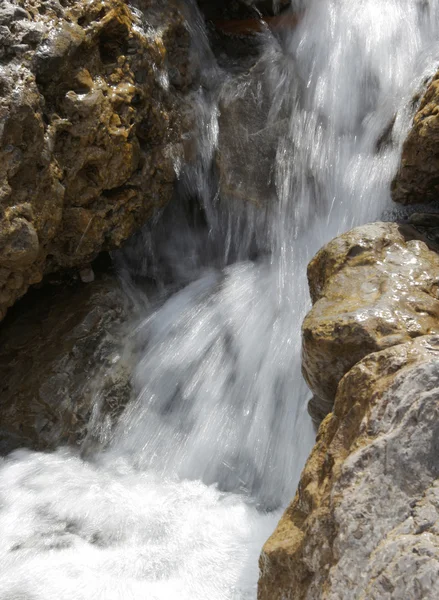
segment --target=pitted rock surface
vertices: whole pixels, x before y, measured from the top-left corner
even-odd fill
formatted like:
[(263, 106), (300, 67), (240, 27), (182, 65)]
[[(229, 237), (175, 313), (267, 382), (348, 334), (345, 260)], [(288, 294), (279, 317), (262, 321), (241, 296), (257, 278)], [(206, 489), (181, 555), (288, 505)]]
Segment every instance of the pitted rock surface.
[(142, 0), (64, 1), (17, 0), (2, 3), (0, 14), (0, 320), (9, 307), (46, 273), (67, 267), (84, 267), (101, 251), (118, 247), (158, 208), (170, 199), (175, 178), (174, 164), (181, 158), (183, 133), (188, 129), (184, 101), (192, 76), (188, 65), (189, 37), (182, 14), (170, 3)]

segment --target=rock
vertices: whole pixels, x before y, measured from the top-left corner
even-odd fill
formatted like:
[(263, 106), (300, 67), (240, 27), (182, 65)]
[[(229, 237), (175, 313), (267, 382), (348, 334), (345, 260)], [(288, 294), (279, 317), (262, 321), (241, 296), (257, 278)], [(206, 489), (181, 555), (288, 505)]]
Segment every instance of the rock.
[(435, 201), (439, 198), (439, 166), (437, 157), (439, 152), (439, 72), (430, 83), (422, 99), (414, 118), (413, 125), (403, 146), (400, 168), (392, 184), (392, 197), (394, 201), (404, 204), (425, 203)]
[(3, 227), (0, 231), (0, 266), (13, 269), (26, 267), (30, 265), (37, 259), (39, 250), (39, 242), (37, 233), (32, 223), (25, 219), (19, 218), (14, 218), (10, 221), (5, 219), (6, 222), (2, 223)]
[(90, 283), (94, 281), (95, 279), (95, 275), (93, 270), (90, 266), (89, 268), (85, 268), (81, 270), (80, 269), (79, 276), (80, 278), (83, 283)]
[(34, 291), (14, 308), (0, 327), (0, 453), (5, 454), (17, 447), (28, 447), (41, 450), (51, 449), (63, 444), (105, 443), (113, 424), (128, 401), (131, 393), (130, 364), (123, 352), (125, 332), (124, 323), (127, 317), (127, 301), (116, 280), (107, 275), (93, 283), (71, 287), (45, 286), (42, 290)]
[(392, 599), (435, 600), (439, 593), (439, 445), (439, 336), (430, 335), (371, 354), (354, 366), (339, 384), (333, 412), (322, 422), (316, 444), (303, 472), (295, 499), (286, 511), (273, 535), (265, 544), (260, 560), (259, 600), (349, 600), (356, 599), (381, 600)]
[(315, 430), (317, 431), (321, 423), (328, 413), (329, 414), (332, 410), (333, 402), (326, 401), (314, 395), (309, 401), (307, 406), (308, 412), (312, 420)]
[(439, 333), (439, 257), (422, 241), (411, 239), (411, 230), (393, 223), (377, 223), (357, 228), (335, 239), (319, 251), (308, 267), (308, 276), (313, 307), (303, 322), (303, 374), (313, 393), (328, 407), (332, 405), (339, 381), (355, 364), (368, 354), (393, 346), (430, 333)]
[(219, 176), (221, 196), (236, 202), (248, 201), (262, 208), (275, 204), (277, 200), (275, 185), (275, 162), (279, 139), (286, 127), (286, 115), (280, 114), (271, 120), (269, 115), (272, 99), (266, 70), (271, 67), (262, 59), (246, 73), (234, 77), (223, 87), (219, 105), (219, 126), (218, 149), (216, 156), (216, 164)]
[(158, 0), (100, 0), (96, 2), (81, 0), (58, 1), (16, 0), (0, 7), (0, 31), (2, 62), (0, 66), (0, 267), (9, 269), (11, 277), (19, 274), (23, 283), (11, 293), (0, 287), (0, 318), (27, 289), (44, 275), (62, 269), (87, 267), (100, 251), (117, 248), (171, 197), (175, 176), (174, 164), (182, 153), (182, 140), (189, 127), (185, 95), (192, 83), (193, 74), (189, 66), (189, 36), (183, 16), (171, 2), (164, 4)]
[(208, 20), (225, 19), (245, 19), (249, 17), (253, 17), (259, 14), (270, 15), (275, 15), (280, 11), (285, 9), (291, 4), (290, 0), (212, 0), (196, 0), (202, 12)]
[(11, 2), (3, 1), (0, 10), (0, 25), (9, 25), (14, 22), (24, 19), (29, 19), (30, 15), (27, 11), (20, 6)]

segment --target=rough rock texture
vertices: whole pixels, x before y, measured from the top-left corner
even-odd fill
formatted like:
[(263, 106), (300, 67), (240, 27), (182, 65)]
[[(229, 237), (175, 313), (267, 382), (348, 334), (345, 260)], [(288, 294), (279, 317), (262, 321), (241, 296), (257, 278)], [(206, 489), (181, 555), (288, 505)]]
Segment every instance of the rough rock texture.
[(265, 545), (260, 560), (259, 600), (406, 600), (437, 599), (439, 593), (439, 336), (423, 336), (418, 339), (370, 355), (357, 364), (342, 380), (339, 386), (333, 412), (321, 425), (317, 442), (304, 470), (296, 497), (282, 518), (275, 532)]
[(48, 449), (64, 444), (79, 444), (88, 436), (88, 441), (105, 442), (113, 422), (129, 399), (131, 391), (129, 362), (122, 351), (124, 334), (123, 323), (126, 318), (126, 299), (115, 279), (106, 275), (102, 280), (73, 288), (49, 287), (34, 292), (14, 308), (0, 327), (1, 342), (0, 351), (0, 453), (4, 454), (17, 447)]
[(439, 257), (422, 241), (410, 240), (411, 230), (392, 223), (377, 223), (357, 228), (335, 239), (321, 249), (309, 265), (308, 275), (313, 306), (303, 323), (303, 373), (314, 394), (320, 398), (325, 415), (333, 402), (339, 381), (358, 361), (368, 354), (408, 341), (413, 338), (431, 333), (439, 333)]
[(438, 160), (439, 150), (439, 72), (430, 83), (425, 94), (422, 98), (411, 129), (403, 147), (400, 168), (392, 184), (392, 196), (394, 201), (404, 204), (423, 203), (439, 200), (439, 164)]
[(161, 206), (170, 198), (175, 177), (173, 162), (181, 155), (181, 140), (187, 118), (183, 116), (183, 97), (191, 81), (188, 59), (189, 37), (181, 14), (170, 2), (164, 3), (154, 0), (99, 0), (91, 2), (84, 0), (14, 0), (0, 5), (0, 320), (9, 306), (46, 273), (65, 267), (85, 266), (101, 251), (117, 247), (144, 223), (155, 207)]

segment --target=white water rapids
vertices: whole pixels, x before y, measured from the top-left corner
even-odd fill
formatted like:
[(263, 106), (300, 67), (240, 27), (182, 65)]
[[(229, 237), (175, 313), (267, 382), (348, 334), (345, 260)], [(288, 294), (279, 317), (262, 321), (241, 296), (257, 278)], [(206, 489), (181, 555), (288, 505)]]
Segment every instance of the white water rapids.
[[(0, 600), (117, 600), (240, 600), (256, 598), (259, 552), (293, 494), (304, 462), (314, 440), (305, 405), (309, 395), (300, 374), (300, 324), (309, 305), (305, 264), (326, 241), (355, 225), (377, 218), (389, 201), (389, 189), (414, 107), (410, 100), (439, 63), (439, 2), (424, 0), (311, 0), (301, 3), (304, 15), (296, 30), (276, 37), (267, 32), (258, 75), (269, 99), (266, 127), (282, 118), (273, 175), (277, 199), (262, 220), (251, 207), (238, 212), (222, 204), (207, 173), (218, 141), (217, 100), (224, 93), (217, 85), (194, 96), (200, 115), (199, 162), (184, 174), (185, 187), (203, 203), (208, 231), (201, 239), (175, 226), (160, 257), (166, 257), (177, 288), (160, 307), (146, 311), (135, 330), (139, 351), (135, 374), (136, 397), (125, 411), (107, 449), (85, 459), (67, 450), (44, 454), (21, 450), (2, 460), (0, 471)], [(140, 291), (135, 292), (141, 306), (148, 306)], [(194, 35), (203, 35), (199, 25), (192, 24)], [(236, 93), (229, 81), (226, 94)]]

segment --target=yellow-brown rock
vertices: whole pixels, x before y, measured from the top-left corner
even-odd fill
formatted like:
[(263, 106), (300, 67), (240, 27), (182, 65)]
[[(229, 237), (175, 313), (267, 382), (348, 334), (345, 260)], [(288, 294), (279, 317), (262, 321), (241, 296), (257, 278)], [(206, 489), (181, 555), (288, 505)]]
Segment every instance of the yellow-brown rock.
[(182, 15), (173, 4), (144, 0), (132, 3), (119, 0), (69, 0), (61, 4), (32, 0), (11, 0), (0, 7), (0, 186), (0, 320), (17, 298), (46, 273), (65, 268), (86, 266), (101, 251), (118, 247), (158, 208), (170, 199), (175, 178), (174, 161), (179, 156), (184, 125), (184, 94), (191, 82), (188, 66), (188, 35)]
[(321, 249), (309, 265), (308, 275), (313, 307), (303, 322), (303, 374), (316, 397), (321, 399), (327, 412), (334, 399), (339, 381), (355, 364), (368, 354), (393, 346), (430, 333), (439, 333), (439, 257), (421, 241), (410, 239), (410, 232), (394, 223), (376, 223), (357, 228), (335, 239)]
[(438, 597), (439, 585), (439, 468), (437, 459), (439, 432), (439, 336), (423, 336), (418, 339), (369, 355), (352, 368), (339, 385), (333, 412), (322, 422), (316, 444), (302, 474), (296, 497), (283, 516), (276, 530), (264, 547), (260, 560), (259, 600), (393, 600), (397, 599), (432, 600)]
[(392, 197), (394, 201), (404, 204), (425, 203), (438, 200), (439, 196), (439, 165), (438, 161), (439, 147), (439, 72), (430, 83), (421, 100), (418, 110), (415, 115), (412, 127), (404, 143), (399, 171), (395, 177), (392, 186)]

